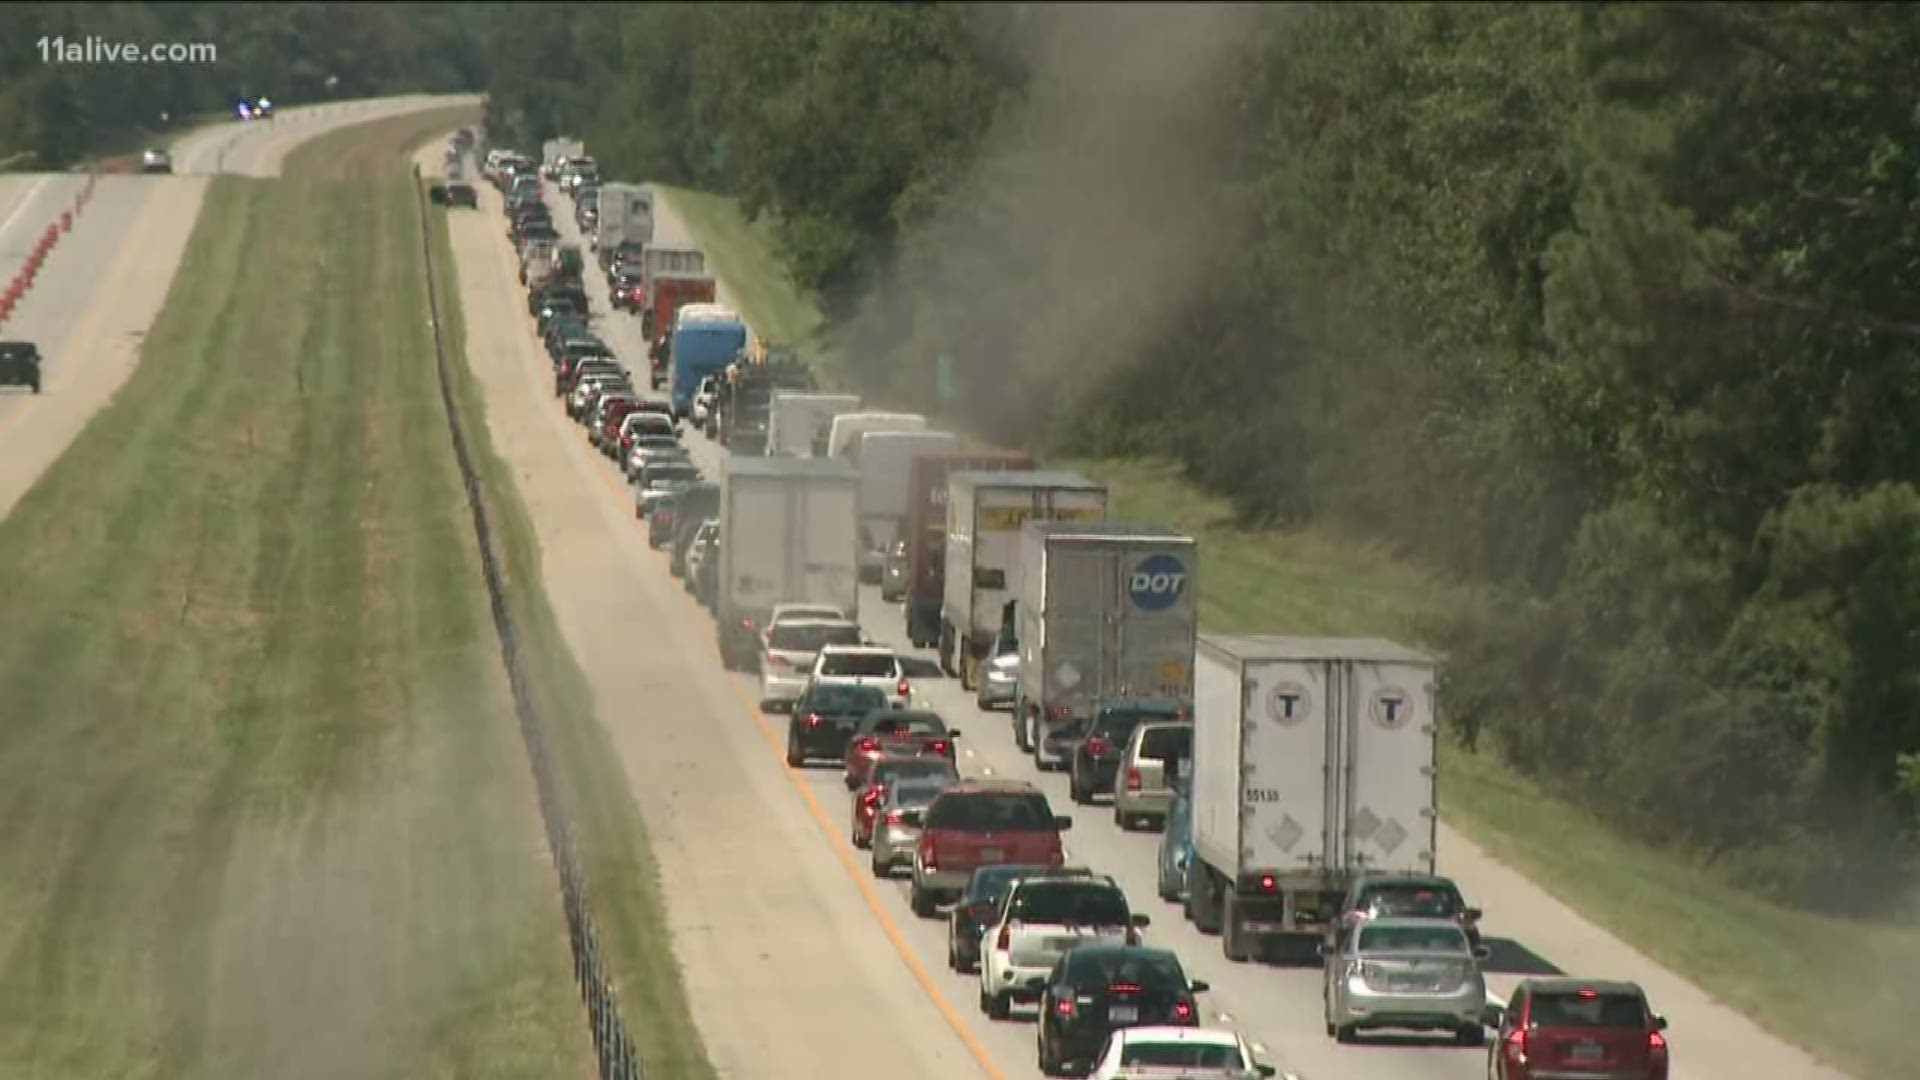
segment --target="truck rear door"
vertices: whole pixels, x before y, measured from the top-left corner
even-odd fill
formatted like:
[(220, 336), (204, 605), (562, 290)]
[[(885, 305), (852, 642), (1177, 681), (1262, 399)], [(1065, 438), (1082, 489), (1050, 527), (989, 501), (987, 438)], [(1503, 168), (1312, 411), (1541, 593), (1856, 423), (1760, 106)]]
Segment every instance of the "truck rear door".
[(1327, 722), (1330, 688), (1327, 683), (1328, 664), (1319, 661), (1265, 660), (1249, 662), (1243, 669), (1241, 845), (1244, 871), (1302, 871), (1322, 868), (1327, 851), (1323, 839), (1331, 792), (1325, 774), (1333, 758), (1335, 727)]
[(1115, 580), (1113, 550), (1106, 544), (1054, 540), (1047, 553), (1043, 617), (1045, 638), (1039, 658), (1046, 668), (1040, 673), (1048, 706), (1069, 706), (1075, 719), (1091, 719), (1101, 687), (1102, 648), (1107, 635), (1107, 617), (1112, 609)]
[(797, 500), (790, 500), (788, 484), (763, 480), (730, 482), (725, 496), (729, 503), (724, 521), (721, 592), (730, 606), (730, 613), (765, 612), (788, 597), (789, 540), (796, 525)]
[(851, 612), (858, 604), (857, 570), (858, 488), (852, 483), (820, 483), (797, 488), (802, 494), (791, 525), (796, 542), (791, 545), (797, 564), (793, 569), (800, 592), (777, 601), (814, 601), (833, 604)]
[(1343, 661), (1352, 698), (1347, 713), (1348, 760), (1345, 764), (1345, 828), (1341, 830), (1345, 861), (1375, 871), (1433, 872), (1435, 761), (1434, 691), (1430, 670), (1423, 665), (1383, 662)]
[(1194, 576), (1194, 545), (1168, 545), (1160, 549), (1142, 548), (1115, 552), (1118, 597), (1111, 610), (1106, 692), (1119, 696), (1157, 696), (1190, 701), (1198, 599)]

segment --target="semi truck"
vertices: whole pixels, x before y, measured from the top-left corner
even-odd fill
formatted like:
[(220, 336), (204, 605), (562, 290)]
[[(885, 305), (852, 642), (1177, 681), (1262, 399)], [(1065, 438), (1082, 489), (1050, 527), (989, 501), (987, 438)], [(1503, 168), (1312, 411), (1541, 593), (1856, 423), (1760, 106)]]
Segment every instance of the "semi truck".
[(812, 371), (789, 346), (771, 346), (760, 357), (737, 361), (722, 386), (711, 413), (720, 441), (730, 453), (765, 456), (772, 394), (779, 390), (812, 391), (816, 385)]
[(567, 137), (545, 140), (542, 147), (541, 173), (548, 180), (560, 180), (560, 170), (568, 160), (585, 156), (585, 144), (579, 140)]
[(903, 532), (908, 514), (909, 474), (914, 457), (920, 453), (953, 450), (961, 445), (957, 436), (946, 432), (923, 430), (915, 431), (870, 431), (861, 436), (856, 453), (850, 455), (862, 477), (861, 520), (861, 576), (864, 584), (881, 584), (887, 555), (897, 537)]
[(648, 283), (646, 317), (658, 331), (648, 336), (652, 384), (657, 388), (671, 368), (673, 343), (672, 332), (683, 309), (698, 306), (714, 306), (717, 293), (716, 281), (703, 271), (663, 271), (653, 276)]
[(1197, 640), (1194, 750), (1190, 798), (1193, 857), (1189, 860), (1187, 914), (1202, 931), (1221, 934), (1223, 953), (1232, 961), (1248, 960), (1261, 948), (1296, 943), (1302, 959), (1331, 926), (1345, 891), (1359, 874), (1434, 873), (1437, 836), (1435, 659), (1385, 640), (1206, 635)]
[(715, 606), (723, 663), (731, 670), (744, 670), (755, 664), (760, 652), (760, 633), (778, 603), (817, 603), (835, 606), (858, 618), (857, 527), (859, 476), (848, 462), (832, 459), (788, 459), (730, 456), (723, 466), (719, 510), (720, 549)]
[(653, 192), (642, 185), (623, 182), (602, 184), (597, 203), (598, 220), (593, 247), (602, 271), (613, 265), (616, 258), (626, 255), (639, 255), (652, 242), (654, 230)]
[(908, 478), (906, 537), (908, 543), (905, 618), (908, 638), (915, 647), (931, 648), (939, 643), (942, 603), (944, 596), (948, 488), (950, 475), (962, 472), (1031, 471), (1035, 465), (1031, 454), (1021, 451), (978, 451), (958, 450), (916, 453), (910, 464)]
[(771, 397), (768, 420), (767, 451), (769, 456), (805, 457), (825, 455), (833, 419), (840, 414), (858, 411), (861, 402), (857, 395), (776, 390)]
[(928, 425), (926, 418), (918, 414), (878, 411), (842, 413), (834, 417), (830, 426), (827, 455), (837, 457), (848, 457), (857, 452), (862, 436), (868, 432), (925, 430)]
[(674, 418), (680, 419), (690, 415), (693, 397), (700, 382), (709, 375), (724, 369), (747, 344), (748, 334), (744, 321), (730, 308), (716, 303), (696, 303), (679, 307), (669, 336), (671, 363), (670, 393)]
[(656, 340), (655, 327), (671, 328), (674, 307), (670, 305), (658, 313), (655, 309), (656, 282), (663, 279), (707, 282), (707, 295), (695, 297), (677, 297), (679, 303), (714, 301), (712, 279), (707, 269), (703, 251), (696, 248), (660, 247), (648, 245), (644, 251), (641, 262), (640, 296), (628, 305), (640, 315), (643, 337), (650, 343)]
[(1105, 519), (1109, 496), (1105, 485), (1072, 472), (1047, 470), (1040, 471), (952, 472), (948, 479), (944, 591), (937, 642), (941, 665), (949, 675), (958, 675), (967, 689), (974, 689), (975, 670), (1005, 622), (1004, 611), (1018, 577), (1021, 555), (1021, 529), (1030, 520), (1090, 523)]
[(1030, 520), (1022, 527), (1018, 582), (1014, 591), (1014, 632), (1020, 655), (1013, 713), (1016, 736), (1041, 770), (1064, 768), (1070, 760), (1078, 737), (1106, 705), (1152, 700), (1183, 706), (1192, 703), (1198, 612), (1196, 539), (1155, 524), (1106, 521), (1080, 522)]

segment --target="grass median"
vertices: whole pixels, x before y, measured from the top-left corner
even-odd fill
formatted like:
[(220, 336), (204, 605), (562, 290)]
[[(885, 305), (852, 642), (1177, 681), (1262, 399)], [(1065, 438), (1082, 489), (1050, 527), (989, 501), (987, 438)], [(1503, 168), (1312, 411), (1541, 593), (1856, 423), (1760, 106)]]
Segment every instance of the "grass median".
[(0, 1075), (29, 1077), (452, 1076), (489, 1078), (587, 1075), (590, 1062), (557, 902), (445, 426), (428, 333), (414, 190), (396, 146), (450, 122), (408, 117), (347, 129), (297, 152), (283, 181), (215, 180), (176, 281), (130, 382), (0, 526), (0, 738)]
[[(1681, 857), (1627, 841), (1582, 811), (1516, 774), (1492, 755), (1471, 753), (1448, 741), (1442, 745), (1446, 821), (1581, 914), (1814, 1055), (1865, 1076), (1906, 1075), (1920, 1044), (1904, 1016), (1910, 1009), (1899, 988), (1920, 965), (1920, 926), (1836, 920), (1792, 910), (1752, 897)], [(1186, 484), (1171, 464), (1140, 461), (1064, 462), (1110, 484), (1115, 517), (1163, 522), (1201, 538), (1202, 627), (1210, 631), (1384, 636), (1433, 648), (1434, 613), (1474, 599), (1470, 591), (1406, 565), (1363, 543), (1313, 532), (1250, 532), (1234, 527), (1227, 506)], [(818, 327), (818, 313), (778, 266), (765, 228), (747, 225), (730, 199), (669, 188), (668, 198), (715, 263), (749, 322), (760, 328)]]
[(611, 971), (617, 976), (620, 1009), (650, 1080), (709, 1080), (716, 1076), (695, 1026), (675, 955), (669, 946), (671, 932), (643, 820), (617, 753), (596, 713), (590, 683), (569, 649), (542, 588), (539, 541), (510, 469), (493, 448), (483, 390), (467, 362), (464, 309), (458, 285), (461, 268), (452, 255), (446, 218), (436, 213), (432, 226), (441, 289), (440, 308), (460, 410), (497, 530), (495, 540), (504, 559), (509, 598), (538, 706), (547, 723), (550, 743)]

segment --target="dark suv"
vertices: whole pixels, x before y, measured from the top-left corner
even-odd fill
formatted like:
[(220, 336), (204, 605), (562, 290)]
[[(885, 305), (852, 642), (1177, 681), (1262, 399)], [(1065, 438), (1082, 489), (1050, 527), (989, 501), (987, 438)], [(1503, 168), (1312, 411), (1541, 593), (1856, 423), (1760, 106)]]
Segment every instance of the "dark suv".
[(1207, 983), (1189, 980), (1175, 955), (1168, 950), (1129, 945), (1087, 944), (1071, 949), (1055, 966), (1041, 995), (1036, 1048), (1042, 1075), (1055, 1076), (1090, 1070), (1113, 1030), (1139, 1026), (1199, 1027), (1201, 1022), (1195, 995), (1209, 989)]
[(0, 341), (0, 386), (11, 385), (28, 386), (35, 395), (41, 392), (41, 356), (35, 342), (17, 341)]
[(1007, 862), (1059, 867), (1065, 862), (1061, 833), (1071, 827), (1070, 817), (1054, 815), (1042, 791), (1023, 781), (972, 780), (950, 787), (928, 807), (914, 863), (909, 905), (920, 918), (934, 918), (938, 904), (959, 898), (978, 866)]
[(1144, 720), (1189, 720), (1192, 714), (1184, 703), (1162, 699), (1116, 700), (1102, 706), (1084, 731), (1069, 760), (1071, 798), (1078, 804), (1090, 804), (1097, 795), (1113, 793), (1122, 757), (1134, 730)]

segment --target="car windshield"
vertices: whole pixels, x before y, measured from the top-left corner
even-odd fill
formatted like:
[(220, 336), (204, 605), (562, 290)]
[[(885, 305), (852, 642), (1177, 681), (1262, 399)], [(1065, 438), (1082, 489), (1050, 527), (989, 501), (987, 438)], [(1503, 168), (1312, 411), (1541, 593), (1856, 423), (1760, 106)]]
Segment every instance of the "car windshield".
[(875, 765), (871, 781), (876, 784), (888, 784), (921, 778), (940, 777), (950, 781), (956, 777), (956, 771), (952, 763), (940, 758), (884, 758)]
[(1145, 988), (1185, 990), (1187, 981), (1177, 959), (1170, 953), (1160, 951), (1132, 950), (1098, 950), (1081, 948), (1070, 952), (1068, 978), (1076, 985), (1084, 987), (1101, 986), (1117, 983), (1132, 983)]
[[(826, 645), (857, 644), (860, 637), (860, 630), (855, 624), (843, 623), (783, 623), (775, 626), (770, 634), (769, 646), (777, 651), (817, 652)], [(877, 688), (861, 687), (877, 709), (886, 707), (884, 696)]]
[(997, 903), (1014, 881), (1026, 875), (1042, 872), (1045, 868), (1037, 866), (1012, 865), (982, 867), (976, 872), (971, 881), (968, 897), (973, 900), (989, 900)]
[(863, 721), (862, 732), (883, 735), (907, 734), (916, 735), (945, 736), (948, 732), (945, 723), (936, 715), (923, 713), (903, 715), (900, 711), (888, 709), (883, 706)]
[(847, 653), (843, 654), (824, 654), (821, 660), (821, 675), (848, 677), (870, 677), (893, 678), (896, 673), (896, 660), (893, 655), (882, 653)]
[(1639, 996), (1627, 993), (1586, 991), (1566, 993), (1548, 993), (1536, 992), (1533, 996), (1529, 1018), (1533, 1023), (1548, 1027), (1640, 1029), (1646, 1025), (1646, 1009)]
[(780, 608), (779, 620), (796, 619), (816, 619), (839, 620), (844, 616), (840, 609), (827, 606), (793, 606)]
[(1040, 881), (1024, 883), (1011, 900), (1009, 914), (1013, 919), (1028, 922), (1093, 926), (1122, 926), (1128, 923), (1129, 912), (1124, 896), (1113, 887), (1100, 883), (1084, 881)]
[(1460, 905), (1457, 898), (1451, 891), (1429, 887), (1403, 886), (1379, 890), (1372, 898), (1369, 905), (1376, 914), (1412, 917), (1450, 918), (1459, 913)]
[(1204, 1068), (1209, 1069), (1244, 1070), (1249, 1067), (1239, 1049), (1235, 1046), (1199, 1043), (1130, 1041), (1122, 1049), (1119, 1064), (1124, 1067)]
[(875, 687), (844, 685), (817, 685), (808, 693), (807, 706), (811, 711), (838, 714), (863, 714), (874, 709), (884, 708), (886, 704), (884, 693)]
[(1052, 831), (1055, 827), (1054, 818), (1044, 796), (1038, 793), (976, 792), (948, 796), (936, 804), (929, 813), (929, 828), (964, 831)]
[(889, 795), (892, 804), (898, 806), (923, 807), (931, 803), (948, 784), (916, 779), (910, 782), (898, 783), (891, 787)]
[(1358, 949), (1363, 952), (1408, 952), (1463, 953), (1468, 951), (1465, 937), (1459, 930), (1448, 927), (1368, 927), (1361, 932)]

